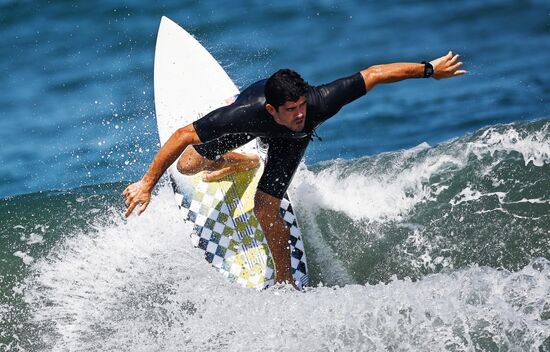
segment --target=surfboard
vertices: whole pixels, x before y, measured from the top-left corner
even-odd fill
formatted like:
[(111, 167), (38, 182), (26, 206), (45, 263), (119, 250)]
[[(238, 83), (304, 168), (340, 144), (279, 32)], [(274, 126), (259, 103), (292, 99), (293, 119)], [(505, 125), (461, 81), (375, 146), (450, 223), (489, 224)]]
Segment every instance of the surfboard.
[[(274, 268), (272, 256), (264, 234), (254, 213), (254, 196), (257, 184), (261, 176), (267, 150), (258, 146), (257, 141), (253, 140), (238, 150), (259, 154), (263, 164), (257, 169), (229, 176), (217, 182), (203, 182), (200, 175), (186, 176), (178, 172), (175, 163), (168, 168), (168, 173), (177, 203), (183, 217), (194, 225), (190, 243), (203, 252), (205, 260), (230, 281), (249, 288), (262, 289), (274, 283)], [(224, 70), (203, 46), (181, 27), (167, 17), (162, 17), (157, 38), (154, 63), (154, 88), (156, 116), (160, 140), (163, 145), (175, 130), (192, 122), (219, 107), (232, 103), (240, 92)], [(289, 198), (286, 194), (281, 203), (281, 214), (290, 229), (290, 246), (292, 273), (299, 286), (308, 285), (307, 261), (301, 233)]]

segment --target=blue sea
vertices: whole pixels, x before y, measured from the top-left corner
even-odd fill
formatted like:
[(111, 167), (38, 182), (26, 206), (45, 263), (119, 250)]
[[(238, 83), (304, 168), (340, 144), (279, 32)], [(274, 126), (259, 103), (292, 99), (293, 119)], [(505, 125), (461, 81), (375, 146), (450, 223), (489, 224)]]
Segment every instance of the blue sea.
[[(530, 351), (550, 351), (550, 68), (550, 2), (546, 0), (382, 1), (175, 1), (149, 2), (0, 0), (0, 345), (0, 351)], [(125, 220), (121, 191), (145, 172), (159, 146), (153, 97), (153, 58), (158, 25), (163, 14), (183, 26), (211, 52), (241, 89), (285, 66), (297, 70), (312, 84), (321, 84), (379, 63), (431, 60), (452, 51), (460, 54), (469, 75), (447, 80), (417, 79), (377, 87), (317, 129), (322, 141), (312, 142), (289, 190), (303, 232), (311, 275), (310, 286), (303, 292), (281, 288), (256, 292), (228, 283), (210, 267), (189, 243), (190, 225), (181, 218), (167, 182), (161, 182), (146, 213)]]

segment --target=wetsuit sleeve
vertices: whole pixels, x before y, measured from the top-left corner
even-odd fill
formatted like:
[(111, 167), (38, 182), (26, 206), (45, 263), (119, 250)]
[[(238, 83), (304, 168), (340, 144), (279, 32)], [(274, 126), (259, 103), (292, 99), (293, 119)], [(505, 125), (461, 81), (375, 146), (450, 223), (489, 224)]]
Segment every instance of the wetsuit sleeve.
[(309, 142), (309, 138), (294, 139), (286, 138), (271, 138), (266, 140), (269, 145), (267, 160), (264, 171), (258, 185), (257, 189), (281, 200), (287, 190)]
[(345, 105), (353, 101), (366, 94), (367, 90), (364, 81), (363, 76), (359, 72), (351, 76), (339, 79), (327, 84), (315, 87), (316, 94), (316, 98), (319, 99), (319, 105), (321, 109), (320, 119), (317, 123), (317, 125), (333, 116)]

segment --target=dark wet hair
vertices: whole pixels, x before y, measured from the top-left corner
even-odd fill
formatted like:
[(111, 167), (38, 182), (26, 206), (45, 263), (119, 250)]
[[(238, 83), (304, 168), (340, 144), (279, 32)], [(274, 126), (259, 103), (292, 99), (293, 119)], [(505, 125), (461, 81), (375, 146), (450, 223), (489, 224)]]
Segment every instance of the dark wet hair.
[(290, 101), (293, 102), (297, 101), (300, 97), (305, 95), (309, 86), (298, 73), (290, 69), (281, 69), (274, 73), (267, 81), (265, 89), (266, 104), (271, 104), (277, 109), (286, 102)]

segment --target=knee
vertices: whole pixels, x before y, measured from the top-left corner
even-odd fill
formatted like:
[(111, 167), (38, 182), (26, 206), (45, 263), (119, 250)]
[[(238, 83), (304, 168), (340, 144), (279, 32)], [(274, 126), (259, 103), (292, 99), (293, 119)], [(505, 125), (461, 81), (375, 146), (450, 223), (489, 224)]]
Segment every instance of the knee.
[(181, 173), (185, 175), (193, 175), (199, 172), (204, 168), (202, 158), (194, 149), (193, 146), (188, 146), (179, 158), (177, 162), (177, 170)]
[(188, 175), (192, 175), (196, 173), (196, 171), (191, 167), (190, 166), (188, 162), (181, 156), (178, 160), (177, 165), (177, 169), (181, 174)]

